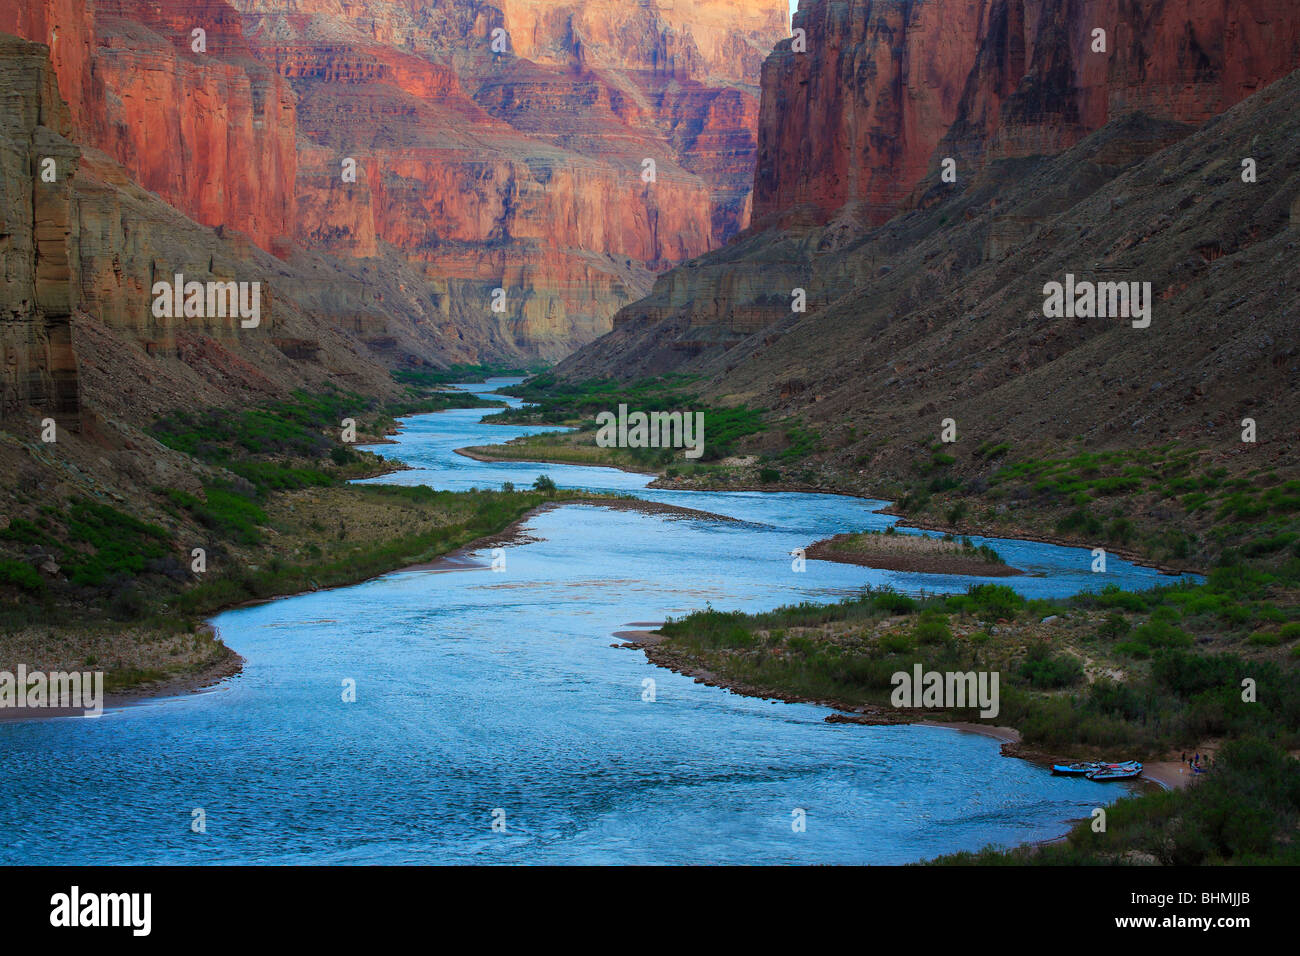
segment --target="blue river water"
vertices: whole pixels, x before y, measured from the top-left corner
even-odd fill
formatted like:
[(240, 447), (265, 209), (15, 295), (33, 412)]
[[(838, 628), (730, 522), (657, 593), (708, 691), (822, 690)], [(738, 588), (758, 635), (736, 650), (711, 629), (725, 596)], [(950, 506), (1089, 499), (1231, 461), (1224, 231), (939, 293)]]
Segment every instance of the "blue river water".
[[(874, 727), (825, 723), (826, 708), (743, 697), (652, 666), (639, 651), (616, 648), (612, 632), (702, 607), (756, 610), (807, 599), (832, 600), (872, 583), (909, 591), (963, 591), (978, 579), (886, 572), (814, 560), (795, 573), (789, 551), (840, 531), (884, 527), (894, 519), (873, 512), (883, 504), (841, 496), (783, 493), (709, 493), (646, 489), (648, 477), (609, 469), (529, 463), (479, 463), (454, 451), (544, 429), (480, 424), (482, 410), (456, 410), (407, 419), (397, 444), (375, 448), (414, 467), (376, 480), (457, 490), (527, 484), (544, 472), (562, 486), (615, 491), (734, 517), (730, 523), (582, 506), (562, 506), (527, 521), (528, 542), (503, 548), (504, 570), (491, 570), (492, 552), (476, 552), (465, 571), (399, 571), (356, 586), (295, 596), (224, 613), (213, 619), (224, 641), (247, 659), (243, 673), (209, 691), (111, 710), (99, 718), (0, 723), (0, 862), (12, 864), (445, 863), (902, 863), (956, 850), (1048, 839), (1124, 792), (1114, 786), (1053, 776), (1029, 762), (1002, 757), (994, 739), (931, 726)], [(997, 539), (996, 550), (1029, 576), (1000, 580), (1031, 596), (1063, 596), (1111, 582), (1140, 589), (1170, 580), (1111, 556), (1106, 575), (1093, 574), (1088, 550)], [(207, 832), (193, 833), (194, 811), (202, 809)], [(343, 701), (344, 682), (355, 682), (355, 702)], [(503, 383), (463, 387), (483, 394)]]

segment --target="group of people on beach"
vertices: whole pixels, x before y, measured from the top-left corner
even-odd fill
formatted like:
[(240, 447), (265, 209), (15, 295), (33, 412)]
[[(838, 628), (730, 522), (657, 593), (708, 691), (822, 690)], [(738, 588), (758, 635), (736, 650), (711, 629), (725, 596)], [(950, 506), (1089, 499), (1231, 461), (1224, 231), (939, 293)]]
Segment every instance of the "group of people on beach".
[(1190, 767), (1193, 773), (1202, 773), (1208, 771), (1210, 762), (1208, 755), (1205, 759), (1204, 765), (1202, 762), (1202, 757), (1197, 751), (1190, 760), (1184, 751), (1182, 754), (1182, 761)]

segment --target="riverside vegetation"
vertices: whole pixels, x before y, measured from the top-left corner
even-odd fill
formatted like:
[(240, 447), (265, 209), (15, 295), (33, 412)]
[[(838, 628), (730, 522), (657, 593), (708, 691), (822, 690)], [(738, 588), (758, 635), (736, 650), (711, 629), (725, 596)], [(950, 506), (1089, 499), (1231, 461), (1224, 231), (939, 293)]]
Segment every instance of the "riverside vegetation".
[[(872, 452), (845, 460), (838, 448), (861, 445), (864, 436), (851, 426), (828, 438), (797, 421), (743, 406), (731, 410), (739, 427), (714, 448), (707, 416), (705, 463), (690, 465), (664, 450), (596, 449), (592, 413), (625, 403), (645, 411), (680, 406), (694, 398), (691, 378), (676, 376), (621, 385), (608, 381), (566, 382), (542, 375), (522, 385), (517, 393), (538, 404), (508, 415), (579, 428), (565, 436), (534, 436), (522, 443), (528, 456), (546, 447), (559, 459), (654, 470), (655, 486), (718, 490), (798, 488), (893, 498), (892, 510), (914, 524), (960, 534), (1035, 538), (1110, 550), (1170, 567), (1206, 571), (1206, 581), (1137, 593), (1110, 588), (1062, 602), (1026, 601), (1008, 587), (983, 584), (962, 595), (915, 598), (880, 590), (834, 606), (806, 604), (753, 615), (709, 609), (664, 624), (661, 640), (645, 646), (652, 661), (753, 694), (828, 703), (884, 721), (940, 717), (977, 722), (975, 712), (903, 714), (887, 709), (892, 674), (920, 662), (925, 670), (998, 669), (1002, 675), (1000, 724), (1014, 725), (1022, 735), (1019, 753), (1113, 759), (1116, 753), (1154, 760), (1217, 745), (1214, 769), (1188, 788), (1122, 799), (1110, 809), (1106, 833), (1097, 834), (1083, 821), (1064, 841), (1044, 847), (955, 854), (942, 863), (1300, 863), (1300, 603), (1300, 482), (1254, 462), (1248, 445), (1224, 450), (1170, 441), (1144, 448), (1072, 449), (1043, 456), (1007, 443), (945, 442), (918, 435), (911, 470), (871, 473)], [(843, 535), (820, 544), (832, 560), (888, 541), (888, 535)], [(962, 559), (997, 562), (996, 554), (961, 548)], [(1254, 681), (1256, 701), (1242, 700), (1245, 679)]]
[[(417, 487), (348, 484), (351, 479), (384, 473), (393, 467), (378, 455), (340, 442), (340, 421), (354, 418), (359, 442), (380, 440), (395, 427), (396, 416), (456, 407), (501, 407), (465, 393), (438, 390), (442, 376), (409, 377), (407, 399), (385, 405), (339, 390), (236, 410), (178, 411), (158, 419), (149, 430), (161, 446), (184, 455), (194, 469), (189, 487), (154, 486), (125, 504), (74, 495), (59, 508), (39, 489), (14, 488), (0, 540), (0, 668), (14, 669), (19, 661), (48, 670), (86, 668), (103, 669), (107, 689), (117, 691), (222, 673), (236, 660), (201, 621), (224, 606), (310, 589), (342, 585), (433, 558), (500, 531), (545, 502), (597, 497), (559, 490), (544, 475), (533, 489), (452, 493)], [(496, 370), (457, 369), (446, 378), (460, 380)], [(198, 571), (194, 548), (203, 549)]]
[[(703, 462), (721, 461), (731, 455), (739, 439), (765, 430), (767, 426), (759, 410), (743, 407), (724, 407), (702, 403), (691, 387), (692, 380), (685, 376), (647, 380), (628, 386), (605, 380), (572, 384), (559, 381), (545, 373), (506, 391), (531, 403), (486, 417), (485, 421), (514, 424), (549, 424), (566, 426), (574, 431), (536, 434), (500, 445), (478, 446), (466, 450), (480, 457), (513, 460), (523, 459), (573, 464), (599, 465), (644, 471), (674, 470), (671, 463), (683, 458), (683, 449), (599, 447), (596, 443), (596, 414), (613, 411), (623, 402), (633, 411), (696, 411), (704, 413)], [(708, 464), (698, 464), (693, 468), (707, 472)]]
[[(1300, 553), (1300, 482), (1254, 460), (1246, 443), (1223, 448), (1168, 441), (1145, 448), (1092, 449), (1065, 444), (1066, 451), (1043, 455), (1037, 446), (967, 440), (944, 444), (933, 434), (918, 434), (907, 452), (896, 456), (906, 467), (875, 467), (882, 452), (900, 443), (887, 439), (875, 444), (864, 430), (850, 423), (826, 435), (802, 421), (743, 404), (725, 407), (699, 399), (703, 384), (689, 375), (670, 375), (624, 383), (606, 379), (572, 382), (546, 373), (510, 390), (532, 404), (488, 418), (513, 423), (565, 425), (576, 431), (528, 436), (505, 444), (468, 449), (479, 456), (615, 466), (656, 473), (654, 486), (702, 490), (798, 490), (835, 492), (893, 500), (891, 511), (915, 524), (951, 532), (1057, 541), (1106, 549), (1176, 568), (1198, 570), (1236, 553), (1247, 559)], [(615, 409), (621, 403), (642, 411), (694, 409), (705, 411), (705, 451), (701, 462), (686, 461), (679, 450), (600, 448), (595, 443), (596, 413)]]
[[(1014, 460), (1010, 447), (923, 446), (928, 452), (911, 477), (884, 477), (911, 520), (969, 530), (1052, 533), (1066, 541), (1123, 543), (1134, 553), (1208, 566), (1207, 581), (1138, 593), (1108, 589), (1059, 602), (1027, 601), (1009, 587), (983, 584), (962, 595), (913, 597), (879, 590), (837, 605), (801, 605), (754, 616), (708, 609), (664, 625), (662, 642), (646, 647), (651, 660), (755, 694), (828, 702), (877, 721), (941, 716), (977, 721), (973, 713), (900, 715), (886, 711), (892, 673), (920, 662), (926, 670), (997, 669), (1002, 674), (1000, 722), (1021, 730), (1023, 752), (1148, 759), (1219, 742), (1214, 771), (1189, 789), (1123, 800), (1111, 808), (1106, 834), (1081, 824), (1065, 842), (1038, 849), (957, 854), (940, 862), (1295, 862), (1300, 795), (1294, 751), (1300, 744), (1300, 608), (1300, 543), (1295, 516), (1300, 490), (1273, 473), (1207, 465), (1207, 453), (1175, 447)], [(502, 529), (541, 503), (593, 497), (559, 490), (543, 478), (532, 491), (434, 492), (428, 489), (346, 484), (347, 480), (387, 469), (381, 458), (337, 442), (340, 418), (357, 418), (359, 441), (382, 437), (396, 415), (482, 401), (440, 391), (436, 374), (409, 377), (410, 400), (385, 408), (339, 391), (236, 412), (176, 413), (153, 424), (156, 439), (195, 462), (193, 487), (154, 487), (130, 512), (85, 498), (60, 511), (19, 488), (0, 544), (6, 657), (57, 666), (100, 666), (115, 689), (201, 671), (230, 656), (198, 623), (220, 607), (304, 589), (350, 583), (438, 555)], [(497, 420), (576, 425), (579, 436), (534, 436), (524, 458), (553, 443), (557, 459), (655, 469), (676, 487), (808, 486), (868, 493), (851, 476), (824, 464), (821, 437), (753, 409), (706, 409), (706, 464), (680, 469), (667, 449), (599, 449), (580, 440), (595, 433), (594, 413), (625, 403), (644, 410), (698, 409), (689, 378), (647, 381), (629, 389), (606, 381), (569, 386), (540, 376), (516, 390), (538, 406), (498, 412)], [(209, 570), (200, 576), (189, 571), (190, 547), (205, 546)], [(996, 551), (963, 547), (964, 557), (996, 565)], [(1241, 680), (1256, 683), (1257, 703), (1241, 700)]]
[[(1300, 616), (1291, 598), (1300, 583), (1300, 559), (1292, 558), (1270, 569), (1236, 562), (1212, 569), (1205, 582), (1132, 593), (1111, 587), (1061, 602), (1026, 600), (1009, 587), (982, 583), (959, 595), (914, 598), (889, 591), (871, 591), (836, 605), (803, 604), (754, 615), (708, 609), (664, 624), (662, 642), (646, 647), (651, 660), (688, 673), (702, 673), (743, 693), (820, 702), (869, 715), (868, 722), (920, 719), (980, 720), (977, 711), (888, 711), (892, 674), (920, 663), (926, 671), (992, 670), (1001, 673), (1001, 709), (995, 723), (1015, 726), (1022, 734), (1021, 755), (1067, 755), (1069, 759), (1161, 758), (1214, 741), (1222, 743), (1211, 773), (1188, 789), (1121, 800), (1111, 811), (1106, 833), (1093, 833), (1088, 820), (1074, 829), (1066, 842), (1034, 852), (993, 850), (944, 858), (951, 863), (1028, 862), (1294, 863), (1300, 861), (1295, 835), (1300, 821), (1300, 764), (1292, 756), (1300, 743)], [(1243, 700), (1243, 680), (1254, 681), (1255, 700)]]

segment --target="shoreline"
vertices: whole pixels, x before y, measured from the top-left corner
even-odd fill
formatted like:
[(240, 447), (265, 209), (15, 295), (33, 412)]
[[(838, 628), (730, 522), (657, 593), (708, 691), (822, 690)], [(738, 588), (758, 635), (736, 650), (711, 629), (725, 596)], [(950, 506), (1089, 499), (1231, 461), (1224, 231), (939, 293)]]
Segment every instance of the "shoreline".
[[(519, 545), (539, 540), (523, 530), (524, 525), (537, 515), (566, 506), (600, 507), (687, 519), (738, 522), (737, 518), (700, 510), (631, 498), (603, 498), (593, 497), (540, 503), (497, 533), (482, 536), (430, 561), (396, 567), (357, 580), (321, 588), (311, 588), (229, 603), (209, 612), (201, 628), (217, 633), (212, 619), (223, 613), (317, 592), (356, 586), (392, 573), (415, 572), (446, 572), (480, 569), (487, 565), (467, 560), (467, 554), (489, 547)], [(104, 695), (103, 709), (127, 706), (153, 699), (187, 696), (216, 686), (242, 672), (247, 659), (227, 646), (226, 654), (195, 672), (171, 675), (163, 679), (136, 685)], [(84, 716), (83, 712), (74, 708), (0, 708), (0, 723)], [(382, 474), (409, 469), (392, 468)]]
[(892, 553), (869, 554), (864, 552), (834, 549), (834, 542), (850, 535), (841, 534), (812, 543), (806, 550), (806, 559), (848, 564), (874, 569), (926, 574), (961, 575), (976, 577), (1003, 577), (1024, 576), (1026, 572), (1003, 563), (985, 561), (978, 557), (957, 552), (930, 554), (897, 552)]
[[(883, 506), (872, 512), (898, 518), (897, 527), (934, 533), (961, 536), (973, 535), (994, 540), (1031, 542), (1087, 550), (1094, 547), (1095, 543), (1027, 529), (1002, 529), (980, 530), (978, 525), (965, 529), (939, 522), (916, 523), (897, 508), (897, 502), (890, 497), (827, 488), (815, 485), (787, 482), (762, 483), (742, 482), (721, 487), (680, 487), (685, 482), (668, 478), (661, 472), (649, 472), (613, 464), (585, 464), (533, 457), (492, 457), (471, 453), (468, 449), (482, 446), (469, 446), (465, 449), (455, 449), (457, 454), (482, 462), (506, 462), (572, 465), (579, 467), (607, 468), (654, 477), (645, 487), (662, 490), (726, 493), (737, 492), (822, 494), (853, 498), (868, 502), (884, 502)], [(1158, 561), (1137, 551), (1123, 547), (1107, 546), (1106, 552), (1136, 565), (1173, 577), (1192, 574), (1204, 577), (1209, 573), (1207, 569)], [(499, 447), (508, 447), (508, 443), (502, 443)]]
[[(243, 656), (228, 647), (224, 656), (191, 673), (171, 675), (160, 680), (132, 686), (123, 690), (105, 693), (102, 708), (103, 713), (161, 699), (187, 697), (215, 687), (240, 674), (246, 662)], [(0, 724), (27, 721), (36, 721), (66, 718), (89, 719), (84, 710), (73, 708), (29, 708), (0, 708)], [(215, 631), (211, 624), (204, 625)]]
[(541, 503), (500, 531), (470, 542), (431, 561), (404, 566), (388, 573), (424, 571), (442, 572), (480, 568), (485, 566), (464, 560), (470, 552), (494, 546), (513, 546), (539, 540), (523, 530), (524, 524), (538, 515), (567, 506), (602, 507), (619, 511), (632, 511), (644, 514), (671, 516), (683, 519), (710, 520), (724, 522), (736, 522), (740, 520), (729, 516), (662, 503), (630, 498), (579, 498), (569, 500)]
[[(692, 679), (697, 683), (722, 689), (738, 695), (758, 699), (810, 704), (832, 710), (823, 721), (834, 724), (856, 724), (870, 726), (894, 726), (911, 725), (932, 726), (989, 737), (1001, 742), (1001, 755), (1049, 768), (1054, 764), (1093, 758), (1064, 754), (1051, 754), (1023, 747), (1021, 733), (1017, 728), (962, 720), (950, 721), (931, 719), (885, 705), (852, 705), (836, 699), (816, 698), (777, 692), (722, 677), (662, 648), (664, 637), (655, 631), (636, 629), (613, 631), (612, 636), (623, 642), (610, 647), (642, 651), (649, 663)], [(1181, 773), (1178, 761), (1161, 760), (1143, 764), (1143, 775), (1132, 782), (1138, 786), (1144, 783), (1166, 790), (1181, 789), (1191, 784), (1195, 775)]]
[[(900, 527), (943, 534), (964, 535), (974, 535), (992, 540), (1014, 541), (1019, 540), (1071, 548), (1088, 549), (1089, 544), (1054, 535), (1013, 529), (1014, 536), (1007, 534), (992, 534), (976, 530), (959, 530), (951, 526), (932, 526), (918, 524), (908, 520), (892, 503), (876, 512), (900, 518), (896, 524)], [(1158, 571), (1163, 575), (1178, 577), (1189, 575), (1208, 576), (1208, 570), (1164, 564), (1132, 550), (1107, 546), (1106, 553), (1130, 562), (1136, 566)]]
[[(1000, 741), (1003, 755), (1043, 765), (1076, 759), (1065, 755), (1050, 755), (1023, 749), (1018, 729), (965, 721), (933, 721), (885, 707), (852, 707), (841, 701), (806, 698), (798, 695), (771, 694), (738, 682), (728, 681), (657, 649), (663, 636), (644, 630), (613, 631), (613, 636), (625, 642), (611, 647), (641, 650), (652, 664), (742, 696), (814, 704), (834, 711), (824, 719), (829, 723), (856, 723), (872, 725), (920, 724), (985, 736)], [(566, 505), (584, 505), (719, 521), (740, 520), (715, 513), (628, 497), (622, 498), (547, 502), (537, 506), (500, 531), (471, 541), (429, 562), (395, 568), (355, 581), (326, 588), (350, 587), (392, 573), (421, 571), (442, 573), (484, 567), (464, 559), (467, 554), (487, 547), (523, 544), (533, 540), (522, 528), (533, 517)], [(219, 685), (242, 672), (246, 659), (228, 647), (226, 656), (194, 674), (182, 675), (105, 695), (104, 708), (128, 706), (154, 699), (187, 696)], [(661, 474), (608, 464), (587, 465), (540, 458), (496, 458), (473, 453), (467, 448), (453, 450), (466, 458), (487, 463), (511, 461), (614, 469), (655, 478), (646, 487), (699, 491), (787, 492), (834, 495), (887, 503), (874, 512), (898, 517), (900, 526), (938, 533), (963, 533), (952, 529), (933, 528), (907, 522), (889, 499), (807, 486), (770, 486), (674, 489)], [(1142, 782), (1168, 790), (1189, 786), (1194, 775), (1183, 773), (1177, 761), (1159, 761), (1144, 765)], [(215, 629), (210, 619), (224, 612), (321, 590), (314, 588), (225, 605), (212, 611), (204, 626)], [(1115, 549), (1110, 552), (1145, 567), (1172, 574), (1204, 573), (1188, 569), (1168, 568), (1132, 552)], [(74, 716), (49, 710), (34, 714), (0, 713), (0, 722)], [(1059, 538), (1020, 533), (1020, 540), (1070, 547), (1087, 546)], [(412, 469), (406, 462), (391, 460), (365, 479)], [(382, 444), (400, 444), (392, 439), (380, 439)], [(980, 537), (995, 537), (975, 531)]]
[(472, 450), (477, 448), (490, 447), (506, 447), (506, 442), (498, 446), (467, 446), (463, 448), (453, 449), (453, 453), (484, 463), (528, 463), (562, 465), (577, 467), (606, 468), (644, 476), (656, 476), (658, 472), (651, 472), (615, 464), (602, 464), (575, 462), (537, 456), (517, 458), (484, 455)]

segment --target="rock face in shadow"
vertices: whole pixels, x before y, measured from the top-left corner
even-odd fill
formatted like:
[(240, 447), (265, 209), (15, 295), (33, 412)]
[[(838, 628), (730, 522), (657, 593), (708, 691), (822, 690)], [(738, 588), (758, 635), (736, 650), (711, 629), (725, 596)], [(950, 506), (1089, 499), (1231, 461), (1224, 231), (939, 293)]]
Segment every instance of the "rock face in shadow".
[[(828, 443), (852, 470), (925, 454), (923, 440), (949, 415), (981, 441), (1054, 441), (1081, 436), (1096, 442), (1216, 435), (1267, 397), (1295, 405), (1294, 269), (1283, 265), (1298, 243), (1293, 224), (1300, 162), (1285, 144), (1295, 138), (1300, 26), (1289, 4), (1266, 0), (1135, 4), (1056, 0), (993, 0), (989, 4), (811, 0), (794, 20), (807, 34), (807, 54), (781, 43), (765, 66), (753, 227), (735, 241), (660, 276), (651, 295), (618, 313), (613, 331), (558, 366), (565, 378), (694, 373), (704, 394), (802, 417), (836, 434)], [(1045, 319), (1042, 287), (1069, 274), (1151, 283), (1156, 298), (1151, 328), (1136, 330), (1119, 320)], [(1109, 54), (1091, 53), (1091, 30), (1106, 27)], [(956, 159), (956, 182), (941, 179), (942, 159)], [(1241, 179), (1246, 157), (1261, 170), (1255, 183)], [(956, 77), (933, 70), (966, 62)]]
[(69, 112), (58, 94), (57, 81), (44, 47), (0, 33), (0, 89), (4, 89), (6, 109), (0, 112), (0, 266), (4, 280), (0, 298), (0, 343), (4, 364), (0, 369), (0, 419), (9, 419), (31, 407), (56, 416), (56, 420), (75, 429), (80, 425), (79, 397), (71, 341), (71, 317), (76, 302), (72, 282), (73, 217), (72, 184), (81, 154), (67, 138), (71, 131)]
[[(808, 265), (906, 210), (931, 207), (989, 178), (1008, 175), (1006, 163), (1060, 154), (1112, 120), (1141, 115), (1155, 128), (1193, 128), (1300, 66), (1300, 23), (1284, 0), (1247, 0), (1230, 6), (1186, 0), (1134, 5), (1108, 0), (993, 0), (984, 4), (944, 4), (920, 0), (811, 0), (800, 8), (793, 25), (806, 33), (806, 52), (794, 52), (795, 40), (782, 42), (765, 63), (754, 198), (754, 225), (737, 248), (721, 249), (659, 277), (651, 294), (615, 315), (615, 338), (573, 358), (570, 369), (620, 371), (616, 356), (628, 335), (672, 343), (671, 353), (655, 348), (661, 371), (789, 317), (794, 289), (804, 289), (810, 311), (852, 290), (851, 282), (829, 278), (837, 270), (820, 266), (815, 282)], [(978, 254), (1001, 255), (1051, 210), (1041, 206), (1027, 212), (996, 214)], [(1096, 179), (1151, 152), (1152, 145), (1138, 137), (1131, 145), (1114, 138)], [(1105, 29), (1106, 53), (1092, 53), (1094, 29)], [(943, 181), (943, 159), (953, 159), (956, 182)], [(641, 347), (623, 350), (644, 360), (651, 352)]]

